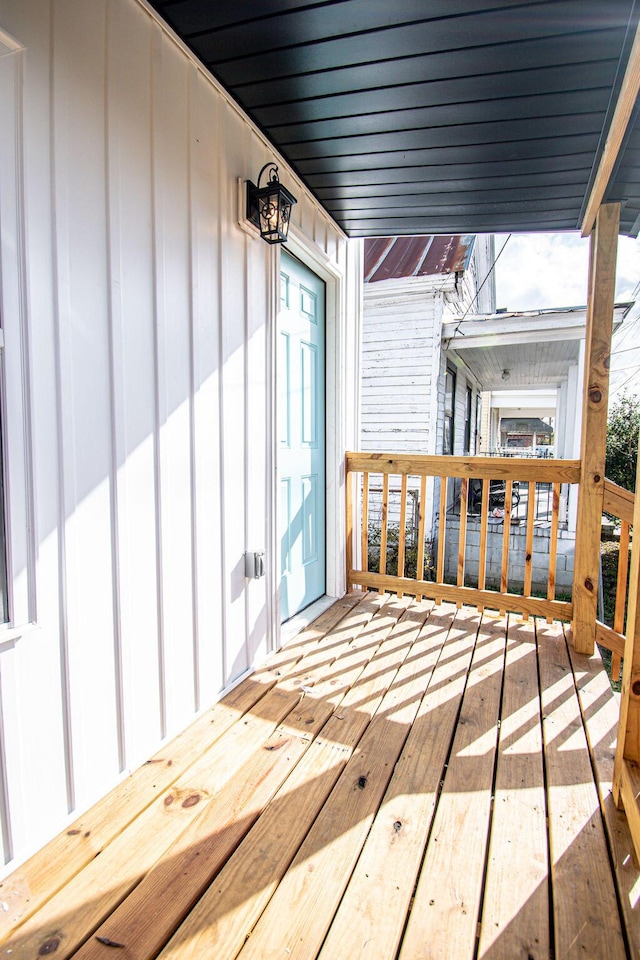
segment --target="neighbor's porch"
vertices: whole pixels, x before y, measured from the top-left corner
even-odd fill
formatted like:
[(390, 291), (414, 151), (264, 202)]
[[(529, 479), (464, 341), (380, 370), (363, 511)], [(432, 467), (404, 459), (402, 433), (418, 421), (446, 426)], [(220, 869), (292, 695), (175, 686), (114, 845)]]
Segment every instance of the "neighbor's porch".
[(620, 708), (598, 656), (576, 655), (559, 622), (481, 614), (473, 608), (357, 591), (345, 597), (105, 799), (1, 885), (4, 957), (150, 958), (313, 957), (421, 958), (626, 958), (640, 954), (640, 882), (625, 818), (612, 801), (613, 749)]

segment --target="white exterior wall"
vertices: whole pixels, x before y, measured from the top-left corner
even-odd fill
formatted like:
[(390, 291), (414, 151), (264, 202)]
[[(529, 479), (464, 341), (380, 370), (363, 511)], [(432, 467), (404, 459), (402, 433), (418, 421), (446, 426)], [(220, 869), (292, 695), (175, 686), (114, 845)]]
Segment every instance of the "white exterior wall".
[[(364, 285), (364, 317), (362, 347), (361, 447), (364, 452), (400, 452), (430, 454), (435, 452), (434, 394), (437, 395), (440, 360), (441, 321), (443, 310), (443, 279), (418, 278), (399, 281), (382, 281)], [(453, 284), (453, 279), (444, 282)]]
[[(12, 624), (0, 629), (0, 857), (7, 870), (63, 827), (70, 814), (92, 803), (278, 643), (278, 562), (275, 514), (274, 352), (279, 253), (238, 225), (238, 178), (253, 179), (274, 153), (236, 107), (142, 3), (135, 0), (70, 0), (46, 5), (35, 0), (0, 0), (0, 30), (7, 34), (0, 61), (0, 198), (4, 412)], [(344, 450), (357, 444), (357, 325), (360, 306), (361, 244), (346, 238), (281, 162), (281, 178), (297, 197), (290, 247), (327, 281), (328, 509), (328, 593), (341, 592), (344, 520), (341, 469)], [(267, 547), (268, 576), (255, 582), (244, 579), (244, 551)]]
[[(442, 353), (442, 323), (445, 316), (459, 316), (468, 310), (495, 310), (495, 282), (491, 268), (493, 264), (494, 239), (492, 235), (476, 236), (468, 269), (458, 278), (453, 274), (428, 277), (413, 277), (373, 282), (364, 285), (364, 309), (361, 381), (362, 385), (361, 447), (363, 451), (399, 452), (438, 454), (442, 452), (445, 365)], [(455, 360), (455, 365), (459, 366), (456, 420), (456, 452), (462, 452), (464, 429), (464, 381), (468, 379), (474, 390), (472, 445), (474, 449), (477, 382), (461, 361)]]
[(472, 254), (467, 268), (454, 286), (445, 296), (445, 317), (459, 317), (467, 314), (471, 315), (492, 314), (495, 310), (496, 297), (494, 264), (495, 240), (494, 235), (475, 235)]

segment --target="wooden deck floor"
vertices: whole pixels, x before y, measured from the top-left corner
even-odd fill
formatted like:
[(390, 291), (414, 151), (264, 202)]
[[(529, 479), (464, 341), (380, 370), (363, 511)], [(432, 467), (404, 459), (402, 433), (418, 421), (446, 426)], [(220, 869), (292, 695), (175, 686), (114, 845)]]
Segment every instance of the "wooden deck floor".
[(1, 956), (29, 960), (45, 956), (106, 960), (261, 958), (401, 958), (520, 960), (640, 957), (640, 875), (634, 865), (624, 817), (614, 809), (609, 792), (617, 706), (599, 659), (576, 656), (567, 645), (561, 625), (501, 618), (410, 599), (359, 594), (346, 597), (51, 844), (0, 885)]

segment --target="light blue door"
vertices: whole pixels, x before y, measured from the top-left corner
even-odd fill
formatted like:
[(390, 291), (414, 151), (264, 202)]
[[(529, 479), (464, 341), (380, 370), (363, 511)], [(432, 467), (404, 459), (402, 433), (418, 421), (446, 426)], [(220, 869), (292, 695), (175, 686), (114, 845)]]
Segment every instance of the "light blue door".
[(325, 593), (325, 284), (313, 272), (283, 251), (281, 258), (281, 291), (278, 336), (278, 390), (281, 574), (281, 618), (285, 621)]

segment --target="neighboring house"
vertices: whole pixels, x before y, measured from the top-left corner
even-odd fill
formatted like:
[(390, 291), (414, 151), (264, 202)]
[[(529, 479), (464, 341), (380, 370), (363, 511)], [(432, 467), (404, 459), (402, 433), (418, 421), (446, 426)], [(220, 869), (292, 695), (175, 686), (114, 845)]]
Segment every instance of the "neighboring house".
[(552, 449), (553, 428), (551, 424), (545, 422), (538, 417), (511, 418), (503, 417), (500, 421), (500, 431), (501, 447), (503, 452), (516, 452), (520, 455), (530, 454), (534, 456), (550, 456)]
[[(505, 419), (520, 419), (524, 416), (554, 420), (554, 456), (571, 459), (579, 456), (582, 418), (582, 373), (584, 366), (586, 307), (513, 312), (500, 311), (488, 316), (469, 315), (448, 320), (443, 330), (443, 344), (448, 356), (455, 356), (477, 380), (483, 393), (480, 451), (484, 453), (498, 453), (505, 446), (501, 421)], [(624, 333), (627, 315), (633, 303), (615, 304), (613, 321), (616, 338)]]
[[(365, 275), (362, 368), (362, 448), (371, 451), (441, 454), (545, 454), (553, 435), (555, 457), (578, 458), (580, 448), (586, 307), (513, 313), (501, 312), (478, 313), (484, 305), (480, 288), (492, 265), (491, 238), (458, 238), (436, 238), (405, 238), (397, 254), (399, 241), (365, 240)], [(571, 583), (577, 500), (566, 485), (562, 488), (560, 508), (566, 534), (566, 569), (559, 573), (559, 583)], [(438, 521), (438, 483), (430, 481), (427, 487), (427, 531), (434, 555)], [(411, 266), (433, 239), (441, 244), (439, 257), (427, 265), (433, 274), (421, 276), (411, 272)], [(459, 510), (460, 483), (449, 484), (448, 511)], [(381, 491), (371, 487), (370, 516), (376, 523)], [(632, 304), (616, 304), (613, 325), (618, 329)], [(447, 543), (449, 569), (454, 569), (457, 561), (455, 541)], [(390, 517), (397, 521), (392, 490), (389, 505)], [(536, 504), (544, 529), (545, 505)], [(483, 300), (493, 299), (491, 287)]]
[[(476, 452), (482, 384), (455, 356), (447, 358), (441, 344), (444, 319), (473, 310), (494, 310), (493, 236), (461, 236), (426, 236), (369, 239), (364, 242), (363, 342), (361, 360), (361, 450), (368, 452), (405, 452), (431, 455), (444, 453), (461, 455)], [(381, 506), (381, 487), (370, 487), (370, 516), (375, 525)], [(390, 489), (389, 516), (398, 523), (398, 489)], [(426, 517), (433, 517), (435, 486), (428, 481)], [(411, 536), (417, 537), (418, 514), (414, 511), (410, 518)], [(409, 481), (409, 495), (417, 502), (417, 481)]]
[(470, 311), (493, 311), (496, 298), (492, 272), (494, 239), (490, 236), (430, 236), (365, 239), (364, 274), (363, 340), (361, 363), (361, 446), (364, 451), (390, 451), (429, 454), (475, 452), (481, 383), (462, 365), (446, 359), (442, 349), (442, 334), (444, 319)]
[[(6, 514), (0, 527), (8, 562), (1, 588), (0, 665), (0, 863), (19, 861), (143, 761), (280, 643), (280, 619), (316, 597), (344, 593), (344, 450), (356, 445), (358, 328), (362, 277), (361, 241), (350, 242), (230, 97), (149, 9), (135, 0), (109, 0), (108, 4), (22, 0), (0, 6), (0, 177), (2, 364), (2, 428)], [(280, 178), (296, 197), (287, 255), (266, 244), (246, 220), (245, 183), (270, 159), (280, 163)], [(289, 404), (291, 436), (302, 431), (307, 448), (324, 432), (322, 401), (326, 394), (327, 448), (309, 471), (302, 451), (297, 480), (285, 477), (278, 451), (275, 377), (278, 340), (293, 343), (306, 343), (303, 357), (292, 347), (287, 375), (280, 383), (280, 409)], [(247, 561), (264, 550), (265, 577), (249, 579)], [(319, 578), (307, 589), (305, 566), (317, 549)], [(275, 325), (281, 270), (284, 319), (296, 329)], [(303, 422), (295, 398), (301, 377), (305, 378)], [(316, 509), (327, 487), (327, 520)], [(281, 451), (290, 445), (286, 428), (280, 430)]]
[[(469, 316), (450, 320), (443, 331), (443, 342), (448, 355), (454, 355), (475, 375), (482, 388), (481, 453), (545, 455), (546, 449), (537, 442), (541, 435), (549, 439), (549, 422), (553, 422), (553, 457), (579, 459), (581, 446), (583, 373), (585, 359), (586, 307), (577, 307), (512, 313), (502, 311), (489, 316)], [(568, 591), (572, 584), (577, 516), (577, 496), (568, 485), (562, 485), (560, 497), (561, 524), (557, 578), (558, 587)], [(549, 492), (539, 488), (535, 510), (538, 517), (534, 553), (546, 554), (549, 548), (548, 516), (550, 503)], [(489, 576), (493, 565), (494, 577), (499, 577), (500, 533), (489, 534), (488, 555)], [(614, 306), (613, 326), (617, 331), (624, 330), (624, 320), (633, 304), (623, 303)], [(524, 527), (518, 526), (512, 533), (512, 553), (525, 556)], [(526, 507), (523, 501), (515, 516), (524, 518)], [(455, 569), (455, 556), (450, 556), (449, 569)]]

